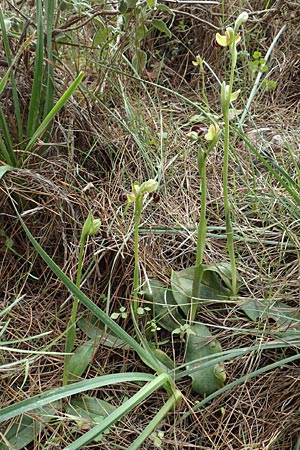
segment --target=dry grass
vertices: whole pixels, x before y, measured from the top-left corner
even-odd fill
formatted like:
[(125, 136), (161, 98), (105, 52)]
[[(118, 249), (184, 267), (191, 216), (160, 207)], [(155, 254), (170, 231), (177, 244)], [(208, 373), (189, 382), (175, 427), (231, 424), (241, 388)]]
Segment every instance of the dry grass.
[[(75, 99), (57, 120), (51, 146), (42, 157), (35, 154), (28, 158), (24, 167), (6, 174), (0, 186), (0, 292), (0, 302), (3, 309), (19, 296), (25, 296), (10, 314), (11, 320), (5, 334), (5, 340), (21, 339), (48, 331), (52, 331), (38, 340), (15, 344), (15, 348), (37, 350), (52, 343), (50, 351), (63, 351), (65, 329), (71, 307), (71, 296), (31, 248), (13, 210), (9, 196), (16, 200), (28, 227), (43, 247), (72, 280), (76, 277), (79, 239), (82, 225), (90, 209), (102, 220), (102, 234), (90, 238), (85, 255), (85, 265), (89, 272), (82, 289), (98, 305), (108, 306), (102, 296), (110, 290), (109, 307), (110, 313), (130, 304), (133, 270), (133, 243), (129, 231), (132, 224), (129, 216), (122, 218), (119, 194), (130, 189), (132, 181), (151, 177), (157, 168), (156, 163), (161, 164), (160, 203), (151, 205), (143, 215), (144, 225), (154, 229), (140, 236), (140, 260), (142, 271), (167, 280), (169, 268), (180, 269), (193, 264), (196, 238), (195, 229), (199, 215), (199, 182), (196, 160), (196, 148), (191, 145), (181, 127), (195, 112), (169, 93), (163, 93), (159, 107), (169, 137), (162, 148), (159, 142), (159, 116), (146, 96), (141, 99), (144, 109), (138, 104), (136, 81), (124, 78), (127, 95), (138, 112), (130, 130), (146, 127), (139, 137), (145, 148), (144, 154), (138, 151), (137, 141), (112, 115), (90, 99)], [(220, 395), (212, 402), (182, 421), (181, 417), (198, 399), (191, 391), (187, 380), (180, 380), (179, 387), (186, 397), (180, 408), (167, 416), (161, 425), (163, 449), (295, 450), (300, 433), (299, 421), (300, 401), (299, 390), (300, 368), (296, 362), (251, 380)], [(236, 156), (232, 164), (234, 223), (241, 237), (236, 245), (239, 271), (243, 280), (242, 297), (252, 299), (273, 298), (299, 308), (299, 243), (298, 222), (279, 203), (286, 193), (248, 154), (242, 143), (236, 143)], [(267, 49), (279, 26), (286, 20), (288, 30), (274, 54), (275, 68), (271, 78), (277, 81), (276, 91), (254, 103), (252, 112), (257, 129), (267, 126), (269, 135), (263, 137), (263, 144), (280, 164), (295, 174), (296, 170), (283, 143), (288, 140), (296, 151), (300, 144), (298, 134), (299, 74), (297, 70), (300, 46), (299, 7), (296, 3), (275, 1), (273, 14), (255, 12), (263, 9), (264, 2), (242, 2), (253, 11), (251, 22), (254, 36), (263, 23), (271, 23), (258, 43), (250, 39), (253, 51), (261, 44)], [(220, 10), (203, 11), (203, 7), (185, 6), (178, 9), (191, 26), (186, 34), (178, 32), (178, 54), (167, 56), (159, 81), (194, 100), (198, 97), (199, 80), (190, 63), (200, 50), (216, 70), (222, 73), (223, 61), (210, 46), (211, 37), (221, 23)], [(27, 378), (18, 366), (1, 374), (1, 406), (8, 405), (62, 384), (63, 356), (42, 355), (32, 363)], [(272, 323), (262, 333), (230, 304), (203, 307), (200, 320), (216, 329), (224, 350), (245, 347), (259, 342), (263, 333), (265, 342), (272, 338)], [(165, 399), (163, 393), (158, 392), (118, 424), (102, 442), (88, 447), (109, 450), (128, 447), (158, 410)], [(133, 353), (123, 349), (110, 349), (100, 344), (85, 377), (115, 372), (146, 370)], [(222, 156), (220, 149), (210, 156), (208, 167), (208, 223), (210, 227), (224, 227), (224, 216), (222, 198)], [(50, 449), (63, 448), (81, 432), (58, 411), (61, 420), (47, 426), (30, 449), (41, 448), (38, 441)], [(263, 351), (226, 363), (228, 383), (281, 358), (279, 351)], [(207, 264), (227, 259), (225, 244), (221, 231), (209, 230), (205, 254)], [(117, 406), (138, 389), (135, 385), (102, 389), (97, 395)], [(122, 118), (127, 115), (112, 76), (110, 92), (114, 99), (114, 108)], [(166, 345), (170, 354), (176, 350), (178, 362), (182, 359), (181, 342)], [(1, 355), (2, 363), (16, 361), (17, 355), (7, 352)], [(254, 126), (249, 122), (248, 135), (256, 145)], [(148, 440), (143, 449), (154, 449), (154, 438)], [(238, 1), (230, 3), (230, 11), (242, 7)], [(128, 319), (120, 323), (129, 331), (132, 325)], [(209, 93), (215, 102), (214, 85)], [(155, 41), (148, 44), (150, 49), (158, 45)], [(7, 238), (12, 240), (12, 248), (7, 247)], [(147, 153), (153, 155), (154, 161), (145, 157)], [(157, 142), (149, 144), (149, 135)], [(86, 340), (83, 333), (77, 343)]]

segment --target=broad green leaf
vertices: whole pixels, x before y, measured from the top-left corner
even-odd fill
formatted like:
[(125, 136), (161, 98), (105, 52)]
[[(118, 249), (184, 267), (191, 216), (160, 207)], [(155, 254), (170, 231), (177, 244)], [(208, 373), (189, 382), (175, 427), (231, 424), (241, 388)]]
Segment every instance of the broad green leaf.
[(152, 9), (156, 8), (157, 0), (146, 0), (147, 4), (147, 6), (151, 9)]
[(93, 340), (89, 340), (77, 348), (71, 357), (68, 364), (68, 370), (69, 374), (68, 378), (69, 382), (73, 382), (77, 380), (85, 371), (89, 365), (92, 359), (98, 343)]
[(178, 305), (175, 301), (171, 290), (163, 283), (158, 280), (154, 279), (150, 279), (146, 287), (145, 292), (145, 299), (152, 302), (153, 308), (153, 317), (162, 327), (171, 332), (180, 325), (184, 323), (184, 321), (178, 310)]
[(168, 28), (164, 21), (159, 19), (152, 19), (151, 23), (153, 27), (157, 29), (161, 32), (165, 34), (169, 37), (173, 36), (172, 35), (171, 31)]
[[(66, 412), (72, 416), (72, 417), (77, 423), (80, 428), (87, 424), (90, 427), (100, 424), (104, 417), (105, 417), (112, 413), (116, 408), (106, 401), (93, 397), (85, 396), (80, 398), (73, 398), (70, 403), (66, 410)], [(101, 441), (102, 437), (102, 432), (97, 436), (95, 436), (93, 440), (97, 442)]]
[(108, 30), (107, 26), (105, 26), (102, 20), (98, 17), (97, 17), (93, 20), (95, 21), (98, 28), (94, 38), (94, 46), (96, 46), (104, 44), (106, 42), (108, 35)]
[(295, 332), (295, 330), (300, 331), (300, 316), (296, 313), (295, 308), (290, 307), (286, 304), (282, 302), (274, 302), (264, 301), (253, 300), (244, 303), (240, 307), (242, 310), (252, 321), (263, 320), (268, 320), (270, 319), (275, 322), (276, 326), (273, 331), (285, 332), (286, 330), (287, 336), (291, 331)]
[[(228, 299), (231, 293), (229, 288), (231, 285), (231, 274), (230, 265), (226, 263), (221, 263), (213, 265), (202, 265), (203, 274), (200, 293), (202, 298), (193, 300), (200, 303), (204, 300), (224, 300)], [(191, 302), (195, 267), (193, 266), (177, 272), (172, 270), (171, 279), (172, 292), (176, 302), (181, 308), (187, 317)]]
[(119, 4), (119, 11), (121, 14), (125, 14), (127, 12), (128, 8), (128, 4), (126, 0), (121, 0)]
[(168, 6), (164, 4), (159, 3), (156, 5), (156, 9), (159, 10), (167, 12), (172, 15), (174, 16), (175, 14)]
[(143, 50), (137, 49), (135, 50), (135, 54), (132, 60), (132, 64), (137, 73), (141, 74), (145, 68), (147, 60), (147, 55)]
[[(10, 427), (8, 428), (8, 432), (3, 434), (6, 441), (2, 441), (0, 436), (0, 450), (20, 450), (24, 448), (33, 441), (34, 441), (41, 431), (46, 427), (46, 423), (50, 422), (55, 416), (54, 404), (53, 407), (48, 406), (41, 408), (33, 410), (32, 413), (40, 419), (23, 416), (20, 422), (15, 423)], [(10, 446), (7, 446), (4, 442), (9, 442)]]
[[(207, 363), (207, 357), (223, 352), (220, 343), (215, 339), (214, 339), (209, 330), (205, 325), (198, 323), (190, 327), (190, 332), (187, 337), (186, 353), (185, 358), (185, 362), (190, 362), (204, 358)], [(192, 389), (203, 397), (206, 397), (224, 386), (226, 375), (223, 366), (220, 364), (213, 365), (205, 368), (201, 368), (201, 360), (187, 366), (188, 369), (193, 367), (199, 369), (191, 374), (192, 382)]]
[(194, 275), (194, 267), (190, 267), (181, 271), (172, 271), (171, 276), (171, 283), (172, 293), (176, 302), (180, 307), (184, 313), (187, 318), (191, 303), (192, 291)]
[(86, 416), (91, 417), (102, 416), (106, 416), (115, 411), (116, 407), (112, 405), (108, 402), (100, 399), (96, 397), (92, 397), (85, 395), (80, 398), (76, 397), (71, 400), (71, 404), (73, 407), (80, 408), (85, 412)]
[(6, 172), (13, 170), (13, 167), (12, 167), (8, 165), (2, 165), (4, 166), (0, 166), (0, 179), (4, 176)]
[(77, 325), (89, 338), (101, 343), (101, 345), (111, 348), (118, 348), (129, 349), (129, 346), (122, 341), (121, 339), (117, 338), (114, 334), (109, 332), (103, 324), (93, 316), (94, 317), (90, 320), (84, 317), (78, 320)]
[(128, 9), (132, 9), (135, 8), (138, 1), (139, 0), (127, 0), (128, 8)]

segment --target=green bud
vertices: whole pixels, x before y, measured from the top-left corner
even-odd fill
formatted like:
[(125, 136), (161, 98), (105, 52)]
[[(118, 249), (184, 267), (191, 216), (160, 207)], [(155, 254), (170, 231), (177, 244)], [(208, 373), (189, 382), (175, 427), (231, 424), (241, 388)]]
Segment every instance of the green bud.
[(248, 18), (249, 17), (247, 12), (242, 12), (238, 17), (235, 22), (234, 31), (237, 32), (240, 26), (246, 22), (247, 22)]
[(230, 101), (230, 96), (229, 92), (230, 88), (229, 85), (226, 85), (225, 81), (223, 81), (221, 87), (221, 104), (223, 115), (225, 110), (226, 111)]
[(196, 131), (192, 131), (188, 133), (187, 132), (187, 137), (192, 141), (194, 142), (199, 140), (199, 136), (197, 132)]
[(153, 179), (149, 179), (148, 181), (143, 182), (141, 186), (140, 187), (140, 192), (143, 193), (145, 192), (150, 193), (156, 191), (156, 190), (158, 186), (158, 182)]
[(93, 213), (89, 212), (88, 216), (83, 226), (82, 232), (82, 236), (88, 236), (96, 234), (99, 230), (101, 225), (101, 223), (100, 219), (94, 219), (92, 214)]

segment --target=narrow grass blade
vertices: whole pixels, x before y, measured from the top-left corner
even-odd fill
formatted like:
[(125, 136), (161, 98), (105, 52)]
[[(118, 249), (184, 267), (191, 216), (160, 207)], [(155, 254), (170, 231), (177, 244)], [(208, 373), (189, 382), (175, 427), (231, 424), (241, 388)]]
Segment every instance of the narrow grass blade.
[[(0, 181), (1, 179), (5, 174), (7, 172), (13, 170), (13, 167), (12, 167), (8, 165), (3, 165), (5, 166), (0, 166)], [(1, 155), (1, 151), (0, 153)]]
[(42, 0), (36, 0), (36, 19), (37, 27), (35, 59), (33, 83), (30, 102), (29, 109), (27, 127), (27, 138), (31, 138), (36, 128), (36, 124), (38, 123), (42, 100), (43, 98), (42, 89), (44, 57), (44, 40), (43, 25)]
[(84, 76), (85, 75), (81, 72), (58, 101), (44, 119), (40, 125), (37, 129), (33, 134), (25, 149), (25, 152), (30, 152), (38, 139), (46, 129), (49, 124), (60, 109), (62, 108), (81, 82)]
[(127, 373), (113, 374), (101, 376), (60, 387), (29, 398), (18, 403), (13, 404), (0, 410), (0, 423), (33, 410), (33, 409), (43, 407), (43, 406), (61, 399), (83, 392), (100, 388), (109, 385), (118, 384), (126, 382), (148, 382), (153, 381), (154, 376), (150, 374), (135, 372), (137, 373)]
[(94, 427), (89, 431), (74, 442), (66, 447), (65, 446), (65, 450), (79, 450), (81, 449), (90, 442), (98, 435), (103, 432), (119, 420), (131, 410), (144, 401), (144, 399), (166, 383), (169, 377), (167, 374), (161, 374), (156, 377), (149, 383), (140, 389), (141, 390), (123, 404), (116, 410), (108, 416), (99, 424)]
[(4, 162), (13, 166), (17, 166), (17, 161), (16, 156), (14, 151), (12, 138), (5, 116), (1, 107), (0, 108), (0, 130), (5, 140), (5, 143), (3, 140), (1, 136), (0, 137), (0, 155)]
[(155, 416), (149, 423), (143, 431), (133, 443), (128, 448), (128, 450), (137, 450), (141, 447), (144, 442), (155, 429), (164, 418), (167, 414), (174, 406), (176, 401), (174, 397), (172, 397), (168, 399), (168, 400), (161, 408), (158, 414), (155, 415)]
[[(9, 66), (13, 66), (25, 49), (33, 39), (33, 36), (30, 36), (21, 46), (13, 61), (11, 54), (9, 41), (7, 36), (4, 18), (1, 6), (0, 7), (0, 23), (2, 34), (2, 39), (6, 55), (6, 59)], [(13, 70), (10, 70), (10, 79), (12, 90), (12, 95), (14, 108), (14, 112), (16, 119), (17, 126), (18, 132), (18, 137), (20, 148), (22, 148), (23, 134), (23, 129), (21, 117), (20, 106), (17, 88)], [(2, 91), (0, 87), (0, 94)]]
[(46, 26), (46, 33), (47, 55), (47, 70), (46, 89), (44, 110), (43, 117), (46, 117), (49, 112), (50, 112), (54, 105), (54, 66), (53, 62), (52, 41), (52, 32), (54, 17), (54, 12), (55, 2), (51, 1), (47, 1), (45, 4)]
[(275, 161), (270, 158), (266, 157), (251, 144), (244, 135), (240, 135), (249, 149), (263, 164), (266, 168), (276, 179), (281, 185), (291, 196), (295, 203), (300, 207), (300, 188), (298, 184), (291, 178), (289, 174), (280, 167)]
[[(96, 305), (63, 273), (59, 267), (49, 256), (38, 243), (32, 235), (19, 214), (15, 207), (16, 212), (25, 232), (35, 249), (49, 267), (55, 274), (81, 303), (82, 303), (115, 334), (118, 338), (122, 340), (135, 350), (142, 360), (148, 364), (153, 369), (159, 372), (161, 371), (159, 362), (137, 342), (114, 321)], [(13, 205), (15, 204), (11, 198)]]
[[(259, 70), (246, 105), (239, 122), (239, 127), (242, 128), (242, 126), (249, 111), (254, 98), (259, 87), (260, 80), (264, 72), (260, 71)], [(273, 50), (281, 35), (284, 31), (286, 29), (286, 25), (284, 25), (279, 31), (273, 40), (273, 41), (270, 46), (265, 57), (264, 58), (266, 64)]]
[[(1, 8), (0, 9), (0, 21), (4, 46), (6, 51), (6, 55), (9, 68), (0, 82), (0, 94), (2, 93), (6, 86), (9, 76), (12, 86), (13, 98), (15, 111), (18, 127), (18, 136), (20, 143), (22, 140), (22, 122), (21, 124), (19, 105), (16, 84), (14, 79), (13, 70), (12, 70), (14, 66), (23, 52), (29, 45), (33, 38), (31, 35), (21, 46), (13, 60), (11, 59), (10, 49), (6, 33), (5, 25)], [(8, 165), (17, 166), (17, 158), (14, 150), (13, 139), (3, 111), (0, 105), (0, 130), (4, 139), (4, 141), (0, 135), (0, 156)]]

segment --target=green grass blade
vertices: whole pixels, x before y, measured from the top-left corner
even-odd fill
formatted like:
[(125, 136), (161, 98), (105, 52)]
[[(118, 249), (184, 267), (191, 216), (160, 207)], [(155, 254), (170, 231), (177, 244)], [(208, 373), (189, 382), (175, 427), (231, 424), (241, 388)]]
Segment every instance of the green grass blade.
[(27, 138), (31, 138), (36, 128), (36, 124), (38, 123), (42, 100), (43, 97), (42, 92), (43, 70), (44, 48), (43, 18), (42, 0), (36, 0), (36, 6), (37, 36), (35, 57), (34, 74), (33, 83), (29, 108), (28, 118), (27, 125)]
[(41, 124), (33, 134), (25, 149), (25, 152), (30, 152), (38, 139), (46, 129), (49, 124), (60, 109), (62, 108), (81, 82), (83, 78), (84, 74), (81, 72), (65, 92), (51, 110), (44, 119)]
[[(226, 385), (222, 388), (216, 392), (208, 396), (192, 408), (192, 411), (195, 411), (205, 405), (216, 397), (224, 392), (226, 392), (235, 387), (241, 384), (246, 382), (252, 378), (259, 376), (265, 372), (274, 370), (292, 362), (300, 359), (300, 353), (268, 365), (249, 373), (242, 377)], [(185, 414), (180, 418), (179, 423), (188, 417), (192, 413), (190, 411)]]
[(141, 403), (147, 397), (153, 392), (165, 384), (168, 380), (169, 376), (166, 374), (161, 374), (156, 377), (148, 384), (141, 388), (134, 396), (129, 399), (116, 410), (89, 431), (74, 442), (66, 447), (65, 446), (65, 450), (79, 450), (83, 448), (97, 436), (119, 420), (131, 410)]
[[(239, 127), (242, 128), (242, 126), (249, 111), (254, 98), (259, 87), (261, 77), (262, 77), (263, 73), (262, 71), (258, 71), (256, 79), (253, 86), (246, 105), (239, 121)], [(285, 30), (287, 25), (283, 25), (282, 27), (276, 35), (271, 44), (264, 58), (266, 64), (271, 54), (281, 35)]]
[(5, 140), (5, 143), (3, 140), (1, 136), (0, 137), (0, 154), (2, 155), (4, 162), (13, 166), (17, 166), (17, 159), (15, 154), (14, 149), (12, 138), (4, 113), (1, 107), (0, 108), (0, 129), (3, 136)]
[(43, 117), (46, 117), (54, 105), (54, 67), (53, 63), (52, 40), (52, 32), (54, 17), (54, 11), (55, 1), (46, 1), (45, 4), (46, 26), (46, 32), (47, 54), (47, 69), (46, 90), (45, 99), (44, 112)]
[(154, 376), (150, 374), (135, 372), (137, 373), (125, 373), (105, 375), (78, 382), (57, 388), (32, 397), (4, 408), (0, 409), (0, 423), (33, 410), (33, 409), (43, 407), (43, 406), (66, 397), (81, 393), (82, 392), (99, 388), (112, 384), (118, 384), (126, 382), (148, 382), (153, 380)]
[[(49, 267), (55, 274), (81, 303), (83, 304), (99, 319), (120, 339), (126, 343), (134, 350), (135, 350), (142, 360), (155, 370), (161, 371), (159, 362), (137, 342), (114, 321), (96, 305), (63, 273), (59, 267), (42, 248), (32, 235), (19, 214), (16, 208), (15, 209), (16, 213), (27, 236), (38, 253), (43, 259)], [(15, 204), (11, 198), (13, 205)]]
[[(6, 55), (8, 66), (11, 66), (8, 72), (10, 72), (10, 78), (12, 90), (13, 103), (17, 126), (18, 132), (18, 138), (20, 146), (23, 140), (23, 130), (21, 116), (19, 100), (17, 88), (16, 84), (13, 70), (11, 70), (12, 67), (21, 54), (29, 44), (33, 38), (32, 36), (25, 41), (17, 53), (17, 54), (13, 61), (12, 59), (9, 42), (7, 35), (6, 30), (3, 13), (0, 5), (0, 25), (2, 33), (2, 39)], [(0, 87), (0, 93), (2, 93), (2, 87)]]
[(296, 182), (290, 177), (288, 173), (281, 168), (273, 159), (266, 157), (251, 144), (244, 135), (240, 135), (249, 149), (263, 164), (266, 168), (276, 179), (281, 185), (291, 196), (295, 203), (299, 206), (300, 204), (300, 188)]
[[(4, 45), (6, 52), (7, 60), (9, 67), (6, 73), (0, 82), (0, 95), (6, 87), (6, 85), (10, 75), (10, 82), (11, 80), (15, 111), (18, 127), (18, 137), (21, 144), (23, 134), (22, 133), (22, 126), (20, 119), (18, 123), (18, 116), (20, 116), (19, 105), (16, 85), (13, 74), (13, 67), (16, 63), (23, 52), (29, 45), (33, 38), (31, 35), (21, 46), (13, 60), (11, 57), (9, 44), (7, 38), (5, 25), (1, 8), (0, 9), (0, 21)], [(14, 149), (13, 140), (2, 108), (0, 106), (0, 129), (5, 140), (5, 142), (0, 135), (0, 156), (6, 163), (17, 167), (17, 158)]]
[(144, 442), (155, 429), (164, 418), (171, 409), (174, 408), (175, 400), (174, 396), (168, 399), (168, 400), (161, 408), (160, 410), (155, 416), (149, 423), (143, 431), (133, 443), (128, 448), (128, 450), (137, 450), (141, 447)]

